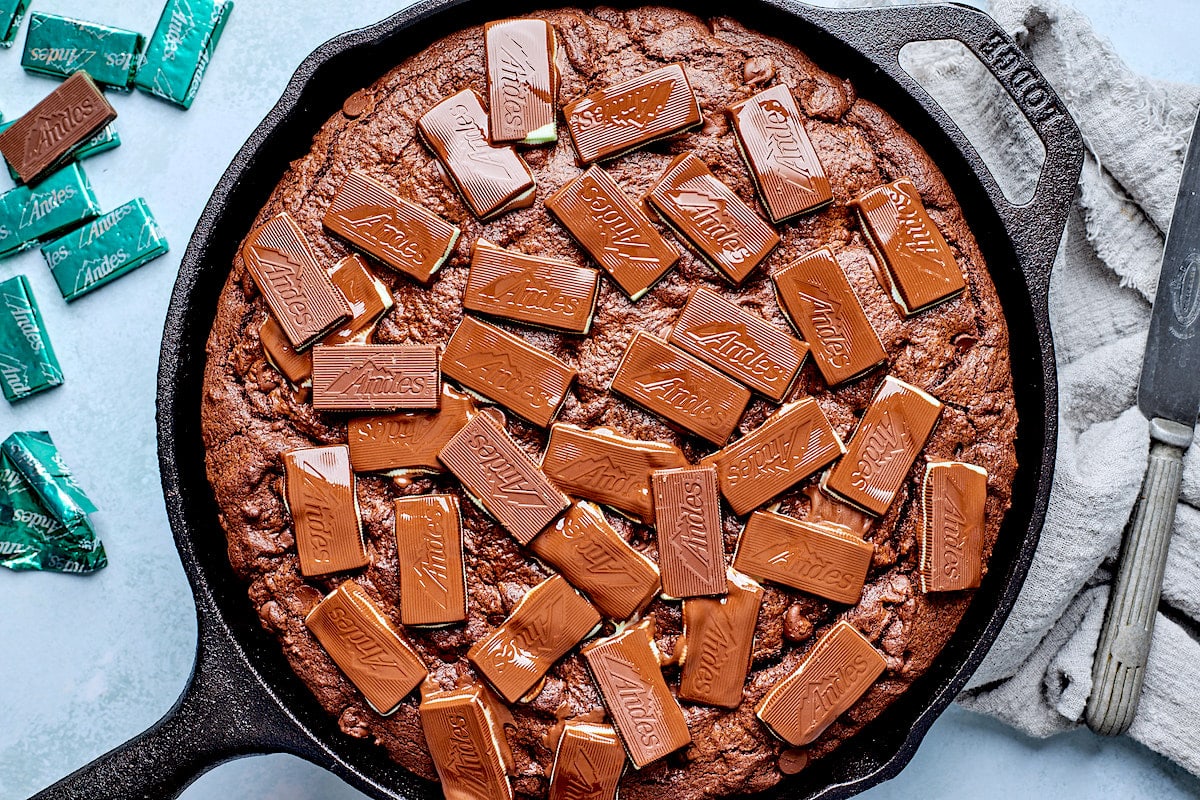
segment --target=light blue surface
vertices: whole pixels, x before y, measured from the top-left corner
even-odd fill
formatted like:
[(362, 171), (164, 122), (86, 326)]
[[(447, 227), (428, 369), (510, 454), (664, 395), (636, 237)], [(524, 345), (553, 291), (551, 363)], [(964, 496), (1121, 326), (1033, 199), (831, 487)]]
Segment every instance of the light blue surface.
[[(92, 578), (0, 572), (0, 800), (24, 797), (148, 727), (172, 705), (192, 664), (195, 630), (192, 602), (169, 534), (157, 474), (154, 423), (154, 391), (161, 327), (176, 269), (195, 221), (225, 165), (276, 99), (300, 60), (327, 37), (393, 13), (404, 0), (241, 0), (235, 10), (194, 107), (186, 113), (141, 94), (112, 96), (123, 144), (119, 149), (84, 163), (105, 209), (145, 195), (173, 246), (171, 254), (67, 307), (36, 250), (0, 263), (0, 278), (25, 272), (33, 284), (67, 379), (67, 385), (13, 407), (0, 403), (0, 436), (14, 429), (48, 429), (101, 511), (94, 517), (111, 559), (111, 567)], [(862, 796), (874, 800), (898, 798), (1150, 798), (1169, 800), (1200, 795), (1200, 782), (1131, 742), (1102, 740), (1083, 730), (1042, 742), (1016, 735), (993, 721), (953, 708), (936, 723), (911, 765), (899, 777)], [(1193, 40), (1200, 27), (1200, 4), (1190, 0), (1076, 0), (1133, 66), (1166, 79), (1200, 81)], [(186, 800), (285, 798), (289, 800), (350, 800), (362, 796), (323, 771), (289, 756), (250, 758), (215, 769), (184, 793)], [(35, 0), (36, 8), (150, 33), (157, 19), (162, 0)], [(54, 85), (49, 79), (23, 75), (18, 48), (0, 52), (0, 109), (12, 117), (29, 107)]]

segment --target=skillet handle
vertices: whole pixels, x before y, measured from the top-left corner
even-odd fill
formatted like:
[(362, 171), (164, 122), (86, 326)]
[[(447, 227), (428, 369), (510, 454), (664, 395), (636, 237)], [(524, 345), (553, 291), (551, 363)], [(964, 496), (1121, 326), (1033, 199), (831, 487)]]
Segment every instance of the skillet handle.
[(1031, 287), (1045, 295), (1069, 208), (1076, 191), (1084, 153), (1083, 137), (1060, 99), (1031, 60), (987, 13), (965, 6), (949, 4), (858, 9), (806, 8), (805, 15), (815, 19), (834, 35), (857, 48), (932, 114), (946, 130), (958, 129), (928, 93), (899, 65), (900, 50), (909, 43), (953, 38), (966, 46), (995, 77), (1036, 132), (1047, 154), (1033, 197), (1025, 204), (1011, 204), (974, 150), (967, 153), (1004, 225)]
[(237, 647), (223, 628), (202, 621), (196, 661), (187, 686), (173, 708), (149, 729), (35, 795), (31, 800), (169, 800), (176, 797), (201, 774), (224, 761), (257, 753), (280, 752), (305, 753), (299, 727), (241, 662)]

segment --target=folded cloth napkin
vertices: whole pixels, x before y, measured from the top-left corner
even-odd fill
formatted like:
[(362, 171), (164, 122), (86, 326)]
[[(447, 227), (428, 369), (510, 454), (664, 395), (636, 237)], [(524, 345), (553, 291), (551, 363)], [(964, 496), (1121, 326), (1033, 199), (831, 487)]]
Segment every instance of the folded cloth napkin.
[[(1140, 488), (1149, 449), (1148, 424), (1136, 408), (1136, 388), (1165, 236), (1171, 217), (1187, 142), (1200, 102), (1200, 87), (1151, 80), (1132, 72), (1078, 11), (1060, 0), (992, 0), (989, 11), (1036, 63), (1061, 96), (1083, 133), (1087, 150), (1079, 191), (1051, 277), (1050, 308), (1060, 383), (1060, 424), (1056, 473), (1039, 547), (1022, 591), (994, 646), (958, 701), (964, 707), (993, 716), (1033, 736), (1046, 737), (1081, 725), (1091, 685), (1091, 669), (1120, 541)], [(1196, 446), (1186, 456), (1182, 491), (1141, 702), (1129, 735), (1200, 776), (1200, 580), (1200, 446)], [(1040, 151), (1031, 132), (978, 61), (957, 44), (936, 43), (905, 50), (901, 63), (931, 92), (975, 144), (1005, 190), (1019, 196), (1036, 185)], [(880, 5), (882, 0), (833, 0), (839, 5)]]

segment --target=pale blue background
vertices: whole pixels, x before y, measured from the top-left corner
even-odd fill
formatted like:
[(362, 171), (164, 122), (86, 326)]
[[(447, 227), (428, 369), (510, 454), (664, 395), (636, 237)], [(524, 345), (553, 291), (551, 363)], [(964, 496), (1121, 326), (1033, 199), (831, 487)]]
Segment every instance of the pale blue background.
[[(193, 606), (166, 523), (157, 470), (154, 424), (154, 391), (161, 327), (179, 260), (203, 204), (232, 155), (275, 101), (300, 60), (328, 37), (386, 16), (406, 4), (404, 0), (239, 0), (195, 106), (185, 113), (141, 94), (115, 97), (123, 147), (85, 162), (105, 209), (142, 194), (156, 213), (173, 247), (171, 254), (68, 307), (62, 302), (37, 251), (0, 263), (0, 279), (25, 272), (33, 283), (66, 376), (67, 385), (12, 408), (0, 402), (0, 436), (14, 429), (49, 429), (101, 510), (95, 519), (113, 563), (94, 578), (0, 572), (0, 800), (26, 796), (149, 726), (172, 705), (191, 667), (195, 629)], [(953, 708), (936, 723), (911, 765), (898, 778), (862, 796), (873, 800), (900, 798), (1150, 798), (1169, 800), (1200, 795), (1200, 782), (1133, 743), (1098, 739), (1084, 730), (1041, 742), (1017, 735), (993, 721)], [(1194, 38), (1200, 27), (1200, 4), (1191, 0), (1075, 0), (1136, 68), (1166, 78), (1200, 82)], [(284, 755), (247, 759), (220, 767), (203, 777), (184, 794), (186, 800), (272, 799), (348, 800), (362, 796), (316, 767)], [(151, 32), (163, 0), (35, 0), (34, 8)], [(48, 79), (24, 76), (16, 49), (0, 52), (0, 110), (14, 117), (53, 87)]]

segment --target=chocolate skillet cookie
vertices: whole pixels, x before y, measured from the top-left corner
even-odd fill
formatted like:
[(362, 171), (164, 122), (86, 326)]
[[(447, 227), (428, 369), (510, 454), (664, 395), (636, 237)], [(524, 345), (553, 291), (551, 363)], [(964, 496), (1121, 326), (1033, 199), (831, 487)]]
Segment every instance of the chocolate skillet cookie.
[(1005, 321), (985, 264), (948, 185), (919, 144), (845, 81), (820, 70), (799, 50), (723, 18), (704, 20), (672, 9), (563, 9), (458, 32), (407, 59), (374, 84), (353, 92), (282, 178), (249, 228), (222, 293), (209, 341), (202, 414), (208, 468), (233, 566), (290, 664), (347, 735), (376, 741), (395, 761), (460, 798), (662, 797), (697, 800), (765, 789), (833, 750), (883, 710), (928, 668), (958, 624), (982, 575), (1011, 496), (1016, 423)]

